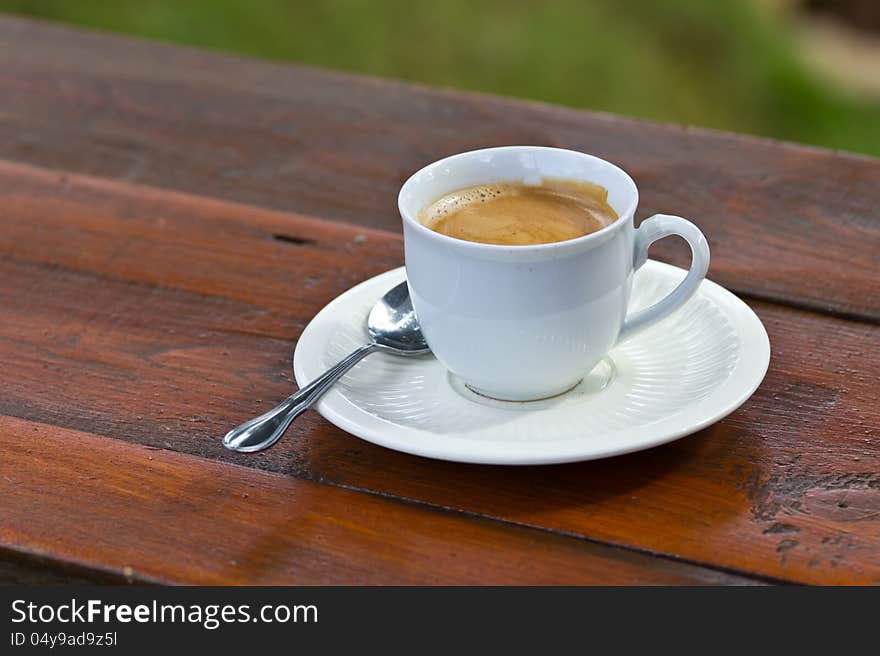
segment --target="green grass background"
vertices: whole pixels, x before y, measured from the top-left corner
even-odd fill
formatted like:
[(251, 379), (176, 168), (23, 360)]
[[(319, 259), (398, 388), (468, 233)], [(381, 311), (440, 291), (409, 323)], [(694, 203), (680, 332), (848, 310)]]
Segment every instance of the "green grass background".
[(264, 57), (445, 86), (520, 97), (650, 119), (751, 133), (880, 156), (880, 100), (855, 99), (811, 75), (796, 56), (790, 26), (777, 14), (758, 11), (750, 0), (431, 0), (328, 0), (324, 2), (296, 2), (289, 0), (0, 0), (0, 10), (102, 29)]

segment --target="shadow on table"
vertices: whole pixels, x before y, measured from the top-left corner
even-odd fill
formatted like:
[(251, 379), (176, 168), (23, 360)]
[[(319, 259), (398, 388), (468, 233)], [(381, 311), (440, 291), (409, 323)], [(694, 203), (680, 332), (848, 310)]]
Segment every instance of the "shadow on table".
[[(614, 522), (631, 520), (646, 526), (675, 512), (685, 513), (692, 497), (716, 496), (722, 501), (731, 490), (731, 479), (748, 480), (759, 457), (753, 450), (761, 442), (744, 436), (741, 430), (720, 423), (679, 441), (637, 453), (593, 461), (556, 465), (528, 466), (497, 466), (450, 463), (402, 454), (358, 440), (322, 421), (308, 441), (305, 468), (311, 477), (330, 483), (391, 495), (531, 525), (569, 530), (576, 525), (584, 525), (603, 509), (613, 506)], [(721, 520), (729, 503), (712, 504), (713, 521)]]

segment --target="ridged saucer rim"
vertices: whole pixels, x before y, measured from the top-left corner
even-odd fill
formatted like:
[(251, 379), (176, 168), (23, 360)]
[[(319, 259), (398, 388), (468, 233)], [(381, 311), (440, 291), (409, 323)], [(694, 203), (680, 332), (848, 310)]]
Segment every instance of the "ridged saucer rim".
[[(755, 313), (740, 299), (720, 285), (708, 279), (703, 281), (697, 293), (712, 302), (732, 325), (740, 341), (740, 355), (730, 375), (706, 397), (699, 402), (658, 421), (610, 432), (600, 445), (593, 439), (581, 441), (577, 439), (503, 442), (459, 437), (452, 431), (440, 435), (378, 417), (353, 403), (337, 389), (330, 390), (317, 404), (316, 409), (324, 418), (343, 430), (366, 441), (394, 450), (429, 458), (466, 463), (504, 465), (529, 465), (552, 464), (600, 459), (648, 449), (680, 439), (719, 421), (740, 407), (759, 387), (768, 369), (770, 358), (770, 342), (765, 328)], [(405, 279), (405, 267), (399, 267), (359, 283), (331, 301), (307, 325), (296, 345), (294, 356), (294, 374), (299, 386), (321, 374), (325, 367), (321, 357), (328, 342), (323, 330), (339, 316), (352, 314), (347, 307), (360, 305), (361, 297), (377, 299), (388, 289)], [(682, 278), (686, 272), (680, 268), (649, 259), (639, 272), (644, 275)]]

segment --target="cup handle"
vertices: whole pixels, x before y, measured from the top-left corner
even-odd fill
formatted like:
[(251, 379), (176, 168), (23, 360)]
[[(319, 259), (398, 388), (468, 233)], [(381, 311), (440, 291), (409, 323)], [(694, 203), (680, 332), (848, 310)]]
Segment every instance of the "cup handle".
[(690, 269), (682, 282), (665, 297), (650, 307), (628, 315), (625, 319), (617, 341), (622, 342), (641, 330), (667, 316), (682, 306), (694, 293), (705, 276), (709, 266), (710, 252), (706, 238), (694, 224), (684, 218), (671, 215), (657, 214), (642, 222), (635, 233), (633, 271), (637, 270), (647, 261), (648, 249), (653, 242), (668, 236), (677, 235), (685, 239), (690, 246), (692, 257)]

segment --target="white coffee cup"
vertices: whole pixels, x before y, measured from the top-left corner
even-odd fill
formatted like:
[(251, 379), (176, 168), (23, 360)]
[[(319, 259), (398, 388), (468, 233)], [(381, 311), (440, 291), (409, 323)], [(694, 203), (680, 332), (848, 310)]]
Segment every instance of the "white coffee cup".
[[(528, 146), (510, 146), (466, 152), (442, 159), (416, 172), (403, 184), (398, 201), (404, 229), (406, 270), (413, 305), (425, 336), (436, 358), (475, 391), (498, 399), (522, 401), (551, 397), (572, 388), (602, 359), (615, 344), (672, 313), (690, 298), (707, 272), (710, 256), (707, 241), (698, 228), (682, 217), (658, 214), (642, 222), (638, 230), (632, 225), (639, 195), (635, 184), (626, 172), (601, 158), (569, 150)], [(505, 181), (539, 184), (542, 177), (584, 180), (603, 186), (619, 220), (598, 231), (572, 240), (529, 246), (492, 245), (461, 240), (438, 233), (419, 223), (420, 210), (452, 191), (475, 185)], [(693, 261), (685, 278), (671, 293), (649, 308), (627, 315), (633, 272), (645, 263), (650, 243), (670, 235), (682, 236), (690, 245)]]

